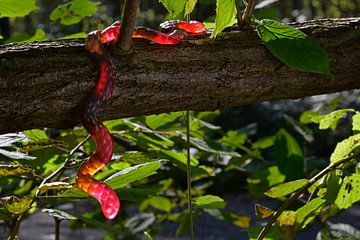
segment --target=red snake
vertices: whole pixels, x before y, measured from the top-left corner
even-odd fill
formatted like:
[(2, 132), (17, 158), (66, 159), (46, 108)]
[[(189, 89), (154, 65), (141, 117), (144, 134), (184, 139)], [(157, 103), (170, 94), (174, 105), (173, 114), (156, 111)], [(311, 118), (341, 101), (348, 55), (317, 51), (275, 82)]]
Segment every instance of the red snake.
[[(100, 170), (111, 160), (113, 149), (112, 137), (107, 128), (96, 118), (96, 113), (99, 107), (106, 103), (111, 99), (114, 86), (117, 77), (115, 65), (108, 56), (105, 45), (110, 44), (115, 44), (118, 38), (121, 25), (118, 21), (101, 31), (99, 30), (89, 33), (86, 39), (85, 46), (91, 58), (99, 69), (98, 81), (92, 93), (85, 102), (83, 111), (81, 117), (81, 122), (97, 145), (96, 152), (86, 161), (82, 165), (77, 172), (76, 185), (82, 190), (99, 201), (104, 215), (107, 219), (111, 219), (115, 218), (120, 208), (120, 202), (116, 192), (104, 183), (94, 179), (93, 175)], [(160, 24), (160, 30), (161, 32), (142, 27), (134, 28), (133, 35), (134, 38), (145, 38), (157, 43), (162, 44), (174, 45), (180, 43), (187, 35), (200, 35), (205, 33), (205, 28), (202, 23), (195, 21), (185, 22), (187, 21), (173, 20)]]

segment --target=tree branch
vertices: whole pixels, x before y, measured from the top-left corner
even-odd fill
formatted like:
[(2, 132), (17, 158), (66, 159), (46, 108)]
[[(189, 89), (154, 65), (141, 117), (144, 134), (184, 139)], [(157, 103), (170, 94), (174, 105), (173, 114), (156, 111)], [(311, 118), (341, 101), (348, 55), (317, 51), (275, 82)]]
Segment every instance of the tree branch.
[(350, 161), (359, 156), (360, 155), (359, 153), (351, 156), (346, 157), (339, 161), (331, 164), (325, 168), (307, 182), (303, 187), (298, 190), (285, 201), (280, 207), (271, 217), (265, 226), (261, 231), (258, 237), (257, 236), (257, 240), (263, 240), (267, 233), (270, 229), (273, 224), (276, 220), (281, 214), (283, 212), (299, 197), (305, 192), (316, 182), (322, 178), (331, 171), (335, 170), (337, 167)]
[[(331, 71), (335, 77), (334, 81), (322, 75), (291, 70), (272, 56), (265, 48), (254, 31), (238, 31), (234, 29), (213, 40), (205, 37), (188, 40), (176, 46), (166, 46), (153, 44), (141, 39), (134, 40), (132, 53), (126, 56), (115, 51), (110, 55), (118, 70), (118, 78), (112, 102), (100, 109), (98, 115), (102, 120), (183, 110), (214, 110), (224, 107), (236, 106), (269, 100), (296, 98), (351, 89), (360, 88), (360, 17), (351, 19), (319, 20), (293, 25), (308, 34), (327, 50), (331, 60)], [(0, 133), (43, 127), (62, 128), (72, 127), (79, 122), (78, 116), (79, 108), (96, 83), (95, 71), (84, 48), (83, 40), (64, 40), (0, 46)]]
[(138, 11), (140, 0), (126, 0), (124, 10), (122, 22), (121, 27), (121, 32), (117, 43), (120, 49), (126, 51), (130, 49), (131, 40), (133, 31), (136, 24), (137, 13)]

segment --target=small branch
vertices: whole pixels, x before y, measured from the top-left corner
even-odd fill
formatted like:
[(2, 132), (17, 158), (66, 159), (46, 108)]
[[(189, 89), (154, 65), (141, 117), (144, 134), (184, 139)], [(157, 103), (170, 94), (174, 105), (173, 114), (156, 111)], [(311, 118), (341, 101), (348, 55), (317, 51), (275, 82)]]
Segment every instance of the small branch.
[(16, 216), (15, 222), (12, 227), (8, 240), (13, 240), (17, 239), (18, 232), (20, 224), (22, 219), (22, 215), (21, 214), (18, 216)]
[(187, 156), (187, 179), (188, 199), (188, 206), (189, 214), (190, 234), (190, 240), (193, 240), (194, 238), (194, 230), (193, 217), (192, 198), (192, 191), (191, 186), (192, 188), (191, 179), (192, 174), (191, 172), (191, 168), (190, 149), (190, 144), (191, 146), (190, 139), (190, 116), (189, 111), (186, 111), (186, 136)]
[(66, 168), (72, 157), (79, 148), (89, 139), (90, 135), (89, 135), (85, 138), (79, 143), (70, 151), (69, 156), (64, 162), (62, 166), (60, 167), (55, 171), (47, 177), (43, 179), (43, 180), (36, 191), (34, 200), (39, 197), (41, 187), (57, 175), (58, 174), (63, 172)]
[(255, 0), (248, 0), (246, 5), (244, 0), (245, 8), (244, 12), (241, 17), (240, 15), (239, 8), (237, 8), (238, 11), (237, 16), (238, 24), (240, 27), (247, 28), (250, 26), (251, 20), (252, 15), (253, 17), (253, 12), (255, 8), (255, 4), (256, 4)]
[(54, 216), (55, 226), (55, 240), (60, 240), (60, 226), (61, 220), (59, 218), (55, 217)]
[(122, 50), (126, 51), (130, 49), (130, 46), (133, 30), (135, 27), (136, 23), (137, 13), (140, 1), (141, 0), (126, 0), (124, 10), (122, 22), (121, 26), (120, 35), (117, 44)]
[(331, 164), (316, 175), (308, 181), (308, 183), (298, 190), (284, 203), (280, 207), (273, 215), (269, 220), (258, 236), (256, 240), (263, 240), (265, 236), (270, 229), (272, 225), (281, 214), (283, 211), (287, 209), (289, 205), (290, 205), (311, 186), (317, 181), (323, 177), (329, 172), (335, 169), (340, 165), (341, 165), (351, 160), (360, 155), (360, 153), (347, 157), (338, 162)]

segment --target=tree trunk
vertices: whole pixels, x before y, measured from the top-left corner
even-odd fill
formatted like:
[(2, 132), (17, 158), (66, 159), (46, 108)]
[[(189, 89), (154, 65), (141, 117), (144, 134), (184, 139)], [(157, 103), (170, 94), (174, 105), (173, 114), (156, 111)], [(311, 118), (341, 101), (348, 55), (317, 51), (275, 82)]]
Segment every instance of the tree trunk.
[[(143, 40), (134, 41), (132, 54), (124, 55), (111, 48), (111, 56), (116, 64), (119, 76), (111, 103), (101, 109), (98, 114), (101, 119), (110, 119), (183, 110), (214, 110), (224, 107), (236, 106), (274, 99), (287, 99), (360, 88), (360, 17), (351, 19), (319, 20), (293, 25), (308, 34), (327, 50), (331, 59), (331, 69), (334, 79), (318, 74), (301, 72), (289, 69), (271, 55), (261, 43), (256, 32), (252, 30), (240, 32), (235, 30), (225, 33), (214, 40), (205, 37), (189, 40), (177, 46), (166, 46), (153, 44)], [(96, 83), (96, 74), (84, 48), (83, 40), (66, 40), (14, 45), (0, 46), (0, 133), (43, 127), (68, 128), (78, 123), (78, 114), (81, 110), (81, 105)]]

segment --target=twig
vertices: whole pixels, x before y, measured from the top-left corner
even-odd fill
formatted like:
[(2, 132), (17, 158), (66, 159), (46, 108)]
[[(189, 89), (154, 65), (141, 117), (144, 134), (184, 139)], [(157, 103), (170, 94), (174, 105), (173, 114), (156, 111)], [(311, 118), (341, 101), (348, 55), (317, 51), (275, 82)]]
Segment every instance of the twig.
[(121, 27), (120, 34), (117, 44), (119, 48), (125, 51), (129, 50), (132, 36), (133, 30), (135, 27), (136, 23), (137, 13), (140, 1), (141, 0), (126, 0), (124, 10)]
[(194, 238), (194, 233), (193, 216), (192, 199), (192, 195), (191, 186), (192, 188), (191, 179), (191, 168), (190, 149), (190, 116), (189, 111), (186, 111), (186, 129), (187, 155), (187, 178), (188, 198), (188, 207), (189, 213), (190, 233), (190, 240), (193, 240)]
[(61, 220), (59, 218), (55, 217), (54, 216), (55, 226), (55, 240), (60, 240), (60, 226)]
[(339, 161), (335, 163), (331, 164), (316, 175), (307, 182), (303, 187), (298, 190), (282, 205), (280, 207), (272, 216), (267, 223), (260, 233), (257, 238), (257, 240), (263, 240), (265, 236), (270, 229), (272, 225), (281, 214), (284, 210), (286, 210), (289, 205), (291, 204), (312, 185), (317, 181), (323, 177), (329, 172), (335, 169), (340, 165), (345, 163), (351, 160), (360, 155), (360, 153), (358, 153), (351, 156), (346, 157), (340, 161)]
[(18, 232), (22, 217), (22, 214), (21, 214), (16, 217), (14, 225), (13, 225), (8, 239), (10, 240), (14, 240), (18, 238), (17, 237)]
[[(253, 12), (255, 8), (256, 0), (248, 0), (246, 4), (244, 0), (245, 8), (244, 12), (241, 17), (239, 9), (239, 3), (237, 3), (237, 18), (239, 27), (247, 28), (250, 26), (251, 20), (252, 15), (253, 17)], [(236, 0), (238, 1), (240, 0)]]
[(61, 167), (60, 167), (55, 171), (47, 177), (43, 179), (43, 180), (40, 184), (35, 194), (35, 196), (34, 200), (39, 196), (41, 187), (46, 183), (56, 176), (56, 175), (60, 173), (66, 168), (72, 157), (79, 148), (89, 139), (90, 135), (89, 135), (85, 138), (72, 149), (69, 154), (70, 154), (69, 156), (64, 162)]

